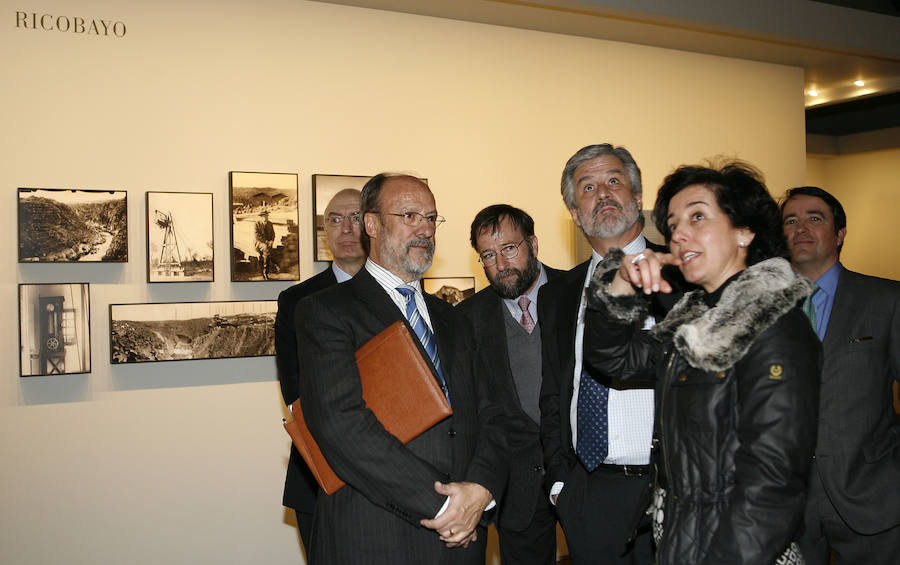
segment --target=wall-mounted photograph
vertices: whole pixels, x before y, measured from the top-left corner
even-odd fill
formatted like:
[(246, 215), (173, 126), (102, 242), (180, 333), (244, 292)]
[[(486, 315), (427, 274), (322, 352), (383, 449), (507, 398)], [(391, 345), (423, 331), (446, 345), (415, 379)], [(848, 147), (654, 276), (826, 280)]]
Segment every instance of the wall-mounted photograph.
[(324, 215), (326, 206), (337, 193), (348, 188), (361, 190), (371, 176), (313, 174), (312, 179), (312, 191), (314, 218), (313, 226), (314, 256), (316, 261), (331, 261), (333, 257), (327, 245), (325, 236)]
[(18, 188), (18, 236), (19, 262), (128, 262), (127, 238), (127, 195), (126, 191), (67, 189)]
[(299, 280), (298, 174), (289, 173), (230, 172), (231, 232), (231, 280), (237, 282), (275, 280)]
[(213, 193), (208, 193), (148, 191), (146, 195), (147, 227), (147, 262), (148, 282), (214, 282)]
[(19, 284), (19, 319), (20, 373), (21, 377), (66, 374), (90, 373), (91, 369), (90, 298), (89, 283), (60, 283), (56, 284)]
[(472, 275), (467, 277), (457, 277), (423, 278), (423, 290), (428, 293), (447, 302), (452, 305), (456, 305), (465, 299), (475, 294), (475, 279)]
[(278, 301), (268, 301), (244, 301), (120, 304), (110, 304), (110, 343), (111, 363), (118, 364), (163, 361), (252, 357), (274, 355), (274, 323)]

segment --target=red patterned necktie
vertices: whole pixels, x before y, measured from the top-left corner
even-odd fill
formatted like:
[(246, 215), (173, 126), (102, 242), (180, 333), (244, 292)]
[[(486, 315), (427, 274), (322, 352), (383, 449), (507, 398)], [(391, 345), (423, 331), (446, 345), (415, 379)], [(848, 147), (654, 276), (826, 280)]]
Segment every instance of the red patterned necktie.
[(528, 298), (523, 296), (518, 299), (518, 304), (522, 311), (522, 315), (519, 321), (523, 328), (530, 334), (532, 333), (535, 327), (535, 322), (529, 310), (529, 306), (532, 301)]

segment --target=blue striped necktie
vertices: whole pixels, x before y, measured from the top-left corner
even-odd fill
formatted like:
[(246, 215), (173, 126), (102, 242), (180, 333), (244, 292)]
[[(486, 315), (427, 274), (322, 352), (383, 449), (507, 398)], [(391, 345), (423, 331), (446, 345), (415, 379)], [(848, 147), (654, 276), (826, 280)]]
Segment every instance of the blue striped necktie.
[(420, 314), (416, 305), (414, 288), (404, 286), (400, 286), (395, 289), (402, 294), (406, 301), (406, 316), (409, 323), (413, 329), (433, 364), (436, 370), (440, 386), (447, 398), (448, 402), (450, 401), (448, 388), (442, 372), (441, 364), (437, 349), (436, 339)]

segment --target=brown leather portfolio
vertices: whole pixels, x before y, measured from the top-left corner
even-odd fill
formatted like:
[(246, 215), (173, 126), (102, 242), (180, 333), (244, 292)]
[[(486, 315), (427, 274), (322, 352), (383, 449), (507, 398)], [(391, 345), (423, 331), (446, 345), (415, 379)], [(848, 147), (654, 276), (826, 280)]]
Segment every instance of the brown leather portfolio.
[[(417, 338), (413, 337), (402, 321), (397, 321), (364, 344), (355, 354), (362, 385), (362, 394), (367, 406), (387, 430), (405, 444), (450, 415), (452, 411), (443, 392), (417, 346)], [(292, 418), (283, 425), (321, 487), (328, 494), (332, 494), (345, 484), (330, 467), (306, 425), (299, 399), (291, 404)]]

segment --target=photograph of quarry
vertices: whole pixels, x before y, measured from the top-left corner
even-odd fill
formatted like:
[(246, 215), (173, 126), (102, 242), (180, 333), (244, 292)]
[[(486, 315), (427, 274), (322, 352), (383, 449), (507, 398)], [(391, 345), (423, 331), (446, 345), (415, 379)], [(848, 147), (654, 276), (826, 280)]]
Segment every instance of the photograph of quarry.
[(18, 208), (19, 262), (128, 262), (127, 238), (126, 191), (60, 189), (19, 188)]
[(111, 363), (118, 364), (163, 361), (251, 357), (274, 355), (274, 323), (278, 301), (264, 301), (191, 302), (177, 303), (110, 304), (110, 341)]

